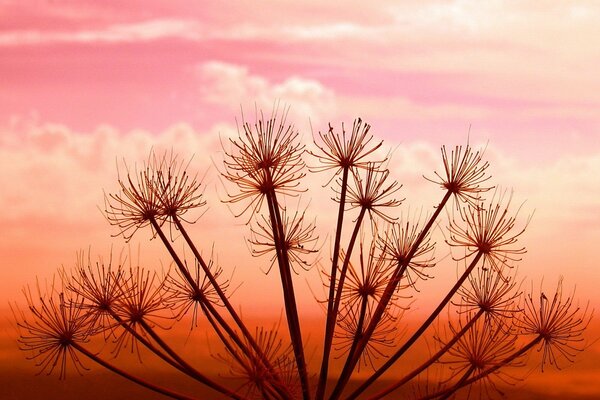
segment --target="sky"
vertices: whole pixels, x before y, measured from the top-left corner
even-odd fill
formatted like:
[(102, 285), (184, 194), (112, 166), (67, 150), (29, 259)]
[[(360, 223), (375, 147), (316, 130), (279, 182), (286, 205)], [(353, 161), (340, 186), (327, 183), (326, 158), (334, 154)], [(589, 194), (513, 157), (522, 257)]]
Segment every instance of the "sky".
[[(513, 204), (523, 225), (531, 217), (523, 242), (528, 251), (519, 267), (519, 275), (531, 282), (552, 286), (561, 275), (567, 288), (577, 287), (577, 296), (597, 309), (600, 305), (597, 247), (600, 239), (600, 57), (600, 5), (594, 2), (476, 1), (367, 2), (279, 1), (235, 1), (226, 6), (220, 1), (70, 1), (0, 0), (0, 228), (0, 265), (4, 273), (0, 285), (0, 305), (20, 300), (22, 286), (50, 278), (59, 265), (72, 266), (76, 251), (83, 249), (106, 256), (109, 252), (129, 252), (158, 270), (169, 263), (157, 242), (148, 243), (149, 232), (126, 245), (101, 215), (104, 194), (116, 190), (117, 164), (125, 159), (130, 166), (142, 163), (152, 149), (174, 149), (204, 178), (210, 208), (193, 228), (205, 251), (224, 249), (234, 237), (240, 248), (220, 255), (222, 264), (236, 266), (236, 279), (244, 284), (235, 296), (255, 296), (245, 310), (274, 307), (270, 293), (277, 290), (276, 275), (262, 275), (258, 261), (247, 255), (247, 228), (221, 201), (225, 192), (217, 173), (222, 158), (221, 141), (234, 135), (242, 113), (251, 120), (255, 108), (270, 110), (277, 101), (290, 106), (290, 117), (307, 143), (314, 133), (360, 117), (372, 125), (372, 131), (391, 150), (390, 173), (402, 183), (407, 210), (430, 210), (441, 199), (441, 191), (421, 177), (441, 168), (439, 147), (469, 143), (485, 150), (494, 185), (513, 194)], [(328, 194), (303, 199), (322, 226), (328, 223)], [(301, 303), (313, 308), (312, 288), (303, 287)], [(258, 295), (251, 290), (255, 281), (269, 289)], [(440, 259), (450, 253), (438, 239)], [(310, 178), (317, 191), (326, 178)], [(439, 276), (454, 274), (452, 265)], [(323, 228), (322, 243), (327, 243), (327, 229)]]

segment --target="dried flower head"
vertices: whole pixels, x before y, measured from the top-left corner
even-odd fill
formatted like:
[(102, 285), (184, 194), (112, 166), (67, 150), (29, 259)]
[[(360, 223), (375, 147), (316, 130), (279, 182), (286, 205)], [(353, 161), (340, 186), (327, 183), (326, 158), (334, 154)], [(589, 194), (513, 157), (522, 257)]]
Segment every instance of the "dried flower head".
[(521, 229), (515, 231), (516, 219), (518, 212), (513, 216), (509, 216), (510, 198), (505, 203), (502, 195), (496, 202), (493, 197), (488, 205), (481, 203), (476, 207), (469, 205), (461, 214), (462, 223), (452, 219), (449, 226), (450, 235), (447, 243), (453, 247), (461, 247), (465, 249), (465, 256), (453, 258), (457, 261), (462, 260), (478, 252), (482, 254), (484, 268), (492, 267), (499, 272), (506, 266), (511, 267), (510, 263), (520, 261), (520, 255), (526, 253), (526, 248), (515, 246), (520, 236), (524, 233), (528, 223)]
[(359, 171), (353, 171), (354, 181), (354, 185), (348, 187), (348, 202), (351, 208), (360, 208), (368, 211), (372, 219), (374, 214), (387, 222), (391, 222), (396, 219), (386, 214), (381, 208), (391, 208), (399, 206), (404, 199), (398, 200), (392, 197), (402, 186), (396, 181), (389, 183), (385, 181), (389, 175), (389, 170), (380, 170), (376, 164), (372, 163), (368, 163), (366, 167)]
[[(502, 363), (514, 353), (517, 335), (502, 322), (498, 320), (492, 321), (479, 318), (475, 323), (449, 350), (446, 358), (439, 362), (449, 365), (453, 375), (447, 381), (451, 381), (458, 377), (468, 378), (479, 374)], [(476, 381), (474, 385), (469, 386), (468, 399), (474, 394), (480, 398), (492, 398), (495, 393), (502, 393), (495, 381), (499, 380), (505, 383), (511, 383), (515, 380), (502, 369), (498, 369)], [(449, 323), (450, 338), (462, 330), (465, 321), (460, 317), (456, 325)], [(464, 314), (465, 320), (473, 319), (473, 314)], [(510, 365), (518, 365), (519, 361), (515, 359)], [(440, 340), (442, 347), (445, 341)]]
[[(310, 268), (311, 264), (304, 257), (317, 252), (315, 248), (318, 237), (314, 235), (315, 227), (314, 223), (305, 224), (305, 212), (301, 213), (297, 211), (291, 216), (287, 213), (287, 209), (283, 208), (281, 214), (281, 218), (284, 240), (284, 246), (287, 251), (288, 256), (292, 262), (291, 267), (296, 272), (295, 268), (296, 264), (306, 270)], [(273, 233), (275, 228), (272, 226), (271, 219), (261, 215), (261, 217), (251, 228), (251, 237), (248, 242), (253, 246), (251, 251), (253, 256), (261, 256), (272, 253), (270, 266), (266, 273), (268, 274), (277, 260), (277, 247)]]
[(202, 181), (198, 179), (197, 175), (189, 175), (188, 170), (191, 159), (187, 162), (182, 162), (171, 150), (170, 154), (165, 152), (160, 158), (154, 153), (150, 154), (151, 161), (149, 161), (156, 171), (155, 177), (156, 181), (153, 187), (156, 191), (160, 202), (160, 211), (161, 217), (168, 218), (177, 218), (189, 223), (195, 222), (195, 220), (188, 220), (183, 216), (189, 211), (203, 206), (206, 204), (201, 191), (202, 185)]
[[(279, 323), (271, 329), (266, 329), (262, 327), (257, 327), (253, 336), (255, 341), (262, 352), (262, 355), (274, 369), (275, 373), (281, 380), (280, 384), (291, 399), (298, 398), (301, 393), (296, 367), (291, 346), (285, 344), (279, 335)], [(264, 363), (256, 362), (257, 353), (251, 350), (251, 354), (244, 354), (228, 352), (224, 354), (217, 353), (214, 357), (224, 362), (229, 368), (230, 377), (241, 380), (243, 384), (235, 391), (244, 394), (244, 398), (257, 399), (271, 398), (267, 394), (269, 384), (273, 378), (273, 373), (266, 368)]]
[(434, 257), (433, 253), (435, 248), (435, 243), (431, 243), (431, 238), (429, 233), (418, 243), (418, 247), (410, 258), (409, 257), (415, 246), (423, 228), (416, 224), (411, 224), (408, 222), (404, 223), (393, 223), (383, 236), (378, 237), (378, 244), (385, 255), (386, 259), (393, 263), (396, 268), (406, 267), (400, 279), (406, 277), (409, 286), (415, 287), (417, 279), (425, 280), (431, 278), (426, 271), (435, 266)]
[(104, 214), (110, 224), (119, 228), (120, 232), (128, 242), (138, 230), (152, 224), (163, 212), (163, 208), (157, 192), (156, 187), (158, 180), (158, 173), (151, 161), (144, 164), (144, 168), (140, 171), (131, 172), (125, 161), (123, 164), (126, 171), (126, 177), (122, 179), (120, 171), (118, 181), (121, 191), (118, 193), (105, 194), (105, 203)]
[(244, 208), (240, 215), (250, 209), (255, 213), (260, 210), (264, 196), (269, 193), (275, 192), (290, 195), (294, 195), (302, 191), (299, 187), (299, 180), (305, 176), (302, 155), (305, 146), (298, 144), (298, 134), (293, 125), (286, 124), (287, 108), (280, 117), (276, 107), (268, 119), (261, 113), (255, 124), (251, 125), (247, 122), (242, 121), (242, 130), (237, 139), (230, 139), (231, 148), (228, 152), (224, 148), (225, 154), (223, 177), (238, 186), (239, 194), (228, 194), (229, 202), (234, 203), (249, 200), (249, 204)]
[(67, 289), (80, 297), (82, 301), (80, 305), (93, 319), (95, 325), (107, 335), (113, 333), (113, 329), (117, 323), (114, 319), (114, 308), (115, 304), (130, 295), (130, 285), (127, 284), (126, 279), (125, 272), (121, 265), (113, 267), (112, 262), (112, 252), (107, 263), (105, 263), (101, 260), (95, 263), (91, 262), (89, 251), (87, 260), (85, 260), (83, 251), (78, 254), (75, 270), (71, 276), (66, 279), (67, 285)]
[(457, 146), (451, 152), (449, 157), (445, 146), (442, 146), (441, 151), (445, 170), (443, 176), (436, 172), (437, 179), (424, 178), (431, 182), (439, 184), (443, 189), (451, 193), (457, 201), (456, 204), (458, 208), (459, 203), (466, 203), (476, 208), (481, 200), (481, 194), (490, 190), (492, 187), (483, 186), (491, 177), (486, 175), (486, 170), (489, 166), (489, 162), (482, 163), (482, 154), (478, 151), (474, 153), (470, 146), (466, 145), (465, 147)]
[[(360, 241), (359, 250), (358, 269), (353, 262), (349, 262), (347, 271), (346, 282), (342, 290), (341, 300), (345, 304), (353, 304), (357, 305), (364, 301), (368, 303), (369, 307), (373, 307), (373, 302), (377, 303), (381, 298), (387, 284), (393, 273), (393, 267), (385, 258), (376, 245), (375, 240), (371, 241), (370, 245), (365, 244), (364, 238)], [(341, 251), (339, 259), (343, 261), (346, 256), (345, 252)]]
[[(127, 324), (130, 329), (146, 337), (146, 327), (152, 328), (156, 326), (166, 329), (170, 326), (161, 325), (158, 321), (172, 321), (171, 316), (165, 314), (169, 309), (168, 305), (169, 303), (168, 294), (165, 290), (165, 279), (160, 279), (155, 273), (138, 266), (139, 267), (131, 267), (127, 277), (124, 281), (126, 285), (125, 291), (130, 294), (119, 299), (114, 306), (115, 311), (122, 321), (121, 324)], [(115, 354), (118, 354), (123, 347), (128, 347), (139, 354), (138, 342), (129, 330), (124, 330), (117, 336), (116, 343)]]
[[(396, 345), (400, 332), (397, 325), (400, 318), (404, 310), (397, 307), (388, 307), (388, 308), (378, 323), (365, 348), (361, 354), (360, 361), (357, 365), (359, 371), (362, 366), (368, 366), (375, 369), (375, 361), (381, 358), (385, 358), (389, 357), (388, 351)], [(360, 338), (371, 321), (371, 313), (367, 307), (366, 312), (362, 317), (361, 305), (349, 303), (344, 306), (340, 311), (340, 316), (337, 322), (339, 329), (335, 331), (335, 350), (340, 353), (340, 357), (348, 353), (356, 337)]]
[[(370, 125), (357, 118), (353, 124), (352, 132), (348, 138), (342, 122), (342, 134), (334, 133), (334, 130), (330, 123), (328, 132), (324, 134), (319, 132), (319, 136), (324, 145), (317, 144), (315, 139), (315, 145), (320, 151), (320, 153), (310, 152), (310, 154), (317, 158), (320, 163), (320, 165), (309, 168), (315, 172), (325, 171), (331, 169), (336, 169), (334, 177), (339, 174), (343, 169), (364, 168), (368, 166), (368, 162), (366, 158), (380, 148), (383, 142), (372, 143), (373, 135), (369, 134)], [(378, 164), (386, 160), (380, 160)]]
[[(205, 311), (203, 304), (207, 301), (215, 305), (221, 304), (221, 300), (218, 293), (206, 274), (201, 273), (201, 267), (199, 262), (195, 260), (195, 269), (194, 282), (199, 291), (190, 285), (186, 278), (178, 268), (175, 273), (169, 273), (165, 280), (166, 305), (175, 311), (177, 319), (180, 320), (192, 310), (192, 328), (197, 327), (197, 323), (200, 310)], [(218, 284), (223, 293), (227, 292), (230, 282), (228, 279), (222, 279), (223, 268), (219, 267), (211, 258), (207, 266)], [(184, 260), (187, 269), (187, 262)]]
[(56, 293), (52, 287), (46, 294), (42, 294), (38, 285), (38, 296), (34, 299), (29, 287), (23, 290), (29, 307), (30, 317), (28, 317), (22, 312), (15, 313), (20, 333), (18, 341), (20, 349), (33, 353), (29, 359), (36, 359), (36, 366), (40, 367), (40, 373), (45, 372), (49, 375), (58, 368), (59, 379), (66, 379), (67, 369), (70, 364), (79, 373), (87, 369), (82, 363), (73, 347), (74, 343), (86, 343), (95, 332), (93, 328), (93, 317), (81, 306), (81, 298), (77, 296), (67, 299), (64, 293)]
[(513, 275), (508, 274), (504, 271), (506, 267), (500, 266), (500, 272), (494, 269), (484, 268), (478, 268), (476, 273), (471, 273), (468, 278), (468, 284), (463, 285), (458, 291), (461, 299), (461, 303), (452, 303), (459, 307), (459, 313), (466, 313), (471, 314), (481, 310), (487, 318), (500, 320), (508, 318), (513, 318), (520, 309), (517, 303), (522, 293), (520, 287), (515, 280)]
[(573, 362), (576, 353), (583, 350), (583, 333), (589, 324), (593, 314), (586, 307), (582, 308), (573, 302), (573, 293), (569, 296), (564, 297), (561, 277), (558, 283), (555, 293), (549, 299), (540, 288), (539, 298), (530, 293), (524, 297), (524, 310), (518, 320), (517, 325), (524, 334), (536, 335), (541, 339), (538, 352), (542, 351), (542, 359), (541, 366), (542, 370), (547, 363), (561, 369), (562, 361)]

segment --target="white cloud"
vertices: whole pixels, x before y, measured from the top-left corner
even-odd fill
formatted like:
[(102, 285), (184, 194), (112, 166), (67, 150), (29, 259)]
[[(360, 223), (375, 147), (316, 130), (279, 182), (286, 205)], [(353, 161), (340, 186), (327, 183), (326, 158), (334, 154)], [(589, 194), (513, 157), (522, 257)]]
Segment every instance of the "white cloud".
[(298, 124), (306, 124), (309, 118), (316, 122), (321, 122), (331, 118), (335, 111), (335, 93), (317, 81), (296, 76), (292, 76), (279, 83), (273, 83), (263, 76), (251, 74), (247, 67), (238, 65), (212, 61), (200, 65), (198, 69), (201, 88), (204, 100), (216, 104), (229, 108), (236, 112), (240, 104), (247, 111), (248, 107), (256, 104), (257, 108), (266, 111), (273, 109), (275, 100), (290, 106), (290, 120)]
[(176, 38), (190, 40), (197, 40), (203, 36), (203, 30), (201, 25), (198, 21), (179, 19), (155, 19), (124, 24), (115, 24), (99, 29), (92, 30), (58, 31), (26, 30), (7, 31), (0, 33), (0, 46), (16, 46), (61, 43), (87, 43), (102, 42), (106, 43), (150, 41), (165, 38)]

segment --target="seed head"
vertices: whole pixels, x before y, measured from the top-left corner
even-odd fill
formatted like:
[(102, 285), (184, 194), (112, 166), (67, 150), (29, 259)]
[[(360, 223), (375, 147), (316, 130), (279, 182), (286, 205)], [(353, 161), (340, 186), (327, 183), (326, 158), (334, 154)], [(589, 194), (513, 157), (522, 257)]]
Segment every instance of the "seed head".
[(40, 373), (45, 372), (48, 376), (58, 369), (59, 379), (66, 378), (67, 370), (70, 365), (80, 374), (87, 369), (82, 363), (73, 347), (74, 343), (87, 343), (92, 335), (96, 333), (93, 327), (93, 317), (81, 305), (82, 299), (76, 295), (68, 299), (64, 293), (56, 293), (52, 287), (46, 294), (41, 292), (38, 284), (37, 295), (35, 301), (29, 286), (23, 290), (28, 304), (29, 316), (20, 311), (14, 312), (20, 334), (18, 341), (20, 349), (31, 353), (30, 359), (36, 360), (36, 364), (40, 369)]
[(573, 362), (576, 353), (583, 350), (583, 334), (592, 317), (592, 312), (588, 312), (588, 307), (581, 308), (573, 302), (573, 296), (563, 296), (562, 277), (558, 283), (555, 293), (549, 297), (540, 289), (539, 296), (534, 296), (531, 292), (524, 297), (524, 310), (518, 320), (517, 325), (524, 334), (537, 335), (541, 340), (538, 351), (542, 353), (541, 369), (547, 364), (553, 365), (560, 370), (563, 362)]
[(260, 117), (254, 125), (242, 121), (242, 129), (237, 139), (230, 139), (231, 150), (224, 149), (225, 154), (223, 178), (238, 185), (239, 193), (235, 194), (228, 194), (228, 202), (233, 203), (248, 201), (247, 205), (239, 215), (251, 209), (253, 214), (259, 212), (265, 195), (272, 192), (290, 195), (296, 195), (302, 191), (299, 187), (299, 180), (305, 176), (302, 155), (305, 146), (298, 144), (298, 134), (293, 125), (286, 124), (287, 108), (281, 117), (277, 115), (277, 109), (274, 109), (272, 115), (267, 119), (261, 112)]
[(444, 167), (444, 174), (435, 173), (438, 179), (430, 179), (425, 176), (425, 179), (438, 184), (445, 190), (449, 191), (457, 201), (456, 203), (457, 209), (461, 203), (465, 203), (475, 207), (482, 201), (481, 194), (489, 191), (492, 187), (485, 186), (486, 182), (492, 177), (486, 175), (486, 169), (490, 166), (488, 162), (482, 162), (482, 154), (478, 151), (474, 153), (471, 147), (468, 145), (463, 148), (462, 146), (457, 146), (451, 152), (449, 157), (445, 146), (442, 146), (441, 151)]

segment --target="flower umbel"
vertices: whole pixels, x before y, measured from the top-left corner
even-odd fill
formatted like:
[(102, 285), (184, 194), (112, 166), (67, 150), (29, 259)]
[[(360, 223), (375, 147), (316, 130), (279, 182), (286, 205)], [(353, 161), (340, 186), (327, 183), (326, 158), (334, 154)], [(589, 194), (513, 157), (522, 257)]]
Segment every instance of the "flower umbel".
[(231, 149), (225, 152), (225, 158), (224, 162), (225, 170), (222, 174), (224, 178), (238, 186), (239, 194), (228, 194), (228, 202), (234, 203), (249, 200), (248, 204), (239, 215), (251, 209), (254, 214), (260, 210), (264, 196), (271, 191), (293, 195), (302, 191), (299, 187), (299, 180), (305, 176), (302, 155), (305, 147), (297, 142), (299, 134), (292, 124), (286, 124), (287, 108), (280, 117), (276, 108), (268, 119), (261, 113), (255, 124), (251, 125), (247, 122), (242, 121), (242, 130), (237, 139), (230, 139)]
[(451, 152), (449, 157), (445, 146), (442, 146), (441, 151), (444, 167), (444, 172), (443, 176), (436, 172), (437, 180), (426, 178), (425, 179), (438, 184), (444, 189), (452, 193), (458, 201), (455, 206), (459, 207), (459, 203), (466, 203), (472, 206), (477, 207), (481, 200), (481, 194), (489, 191), (492, 187), (483, 186), (491, 177), (486, 175), (486, 171), (489, 166), (488, 162), (482, 162), (482, 154), (478, 151), (474, 153), (470, 146), (466, 145), (465, 147), (457, 146)]
[(542, 353), (542, 360), (541, 365), (542, 371), (546, 364), (553, 365), (560, 370), (563, 360), (569, 363), (574, 361), (575, 354), (583, 350), (583, 333), (591, 320), (592, 314), (587, 307), (582, 308), (573, 302), (573, 296), (563, 296), (562, 277), (558, 282), (556, 291), (550, 298), (541, 290), (537, 298), (531, 292), (524, 297), (524, 310), (517, 324), (524, 334), (538, 335), (541, 340), (538, 351)]
[(58, 368), (59, 379), (66, 378), (68, 365), (72, 365), (78, 373), (87, 368), (82, 364), (76, 352), (71, 346), (75, 343), (86, 343), (94, 333), (93, 326), (93, 316), (81, 306), (81, 298), (77, 296), (71, 299), (65, 299), (64, 293), (56, 293), (52, 287), (47, 293), (42, 294), (38, 285), (38, 295), (35, 302), (29, 287), (23, 290), (29, 307), (30, 319), (21, 311), (16, 316), (18, 326), (21, 332), (18, 341), (21, 349), (32, 353), (30, 359), (36, 360), (36, 364), (40, 369), (40, 373), (45, 372), (49, 375)]
[(461, 213), (462, 224), (455, 220), (451, 221), (449, 227), (450, 234), (447, 242), (450, 246), (466, 248), (465, 255), (460, 257), (453, 257), (457, 262), (479, 252), (483, 255), (483, 268), (491, 267), (500, 272), (504, 266), (511, 267), (510, 263), (520, 261), (520, 255), (526, 253), (525, 247), (515, 246), (519, 238), (525, 231), (527, 224), (519, 230), (515, 230), (516, 220), (516, 215), (510, 216), (510, 198), (505, 203), (502, 195), (497, 201), (493, 198), (488, 205), (481, 203), (475, 207), (471, 205)]

